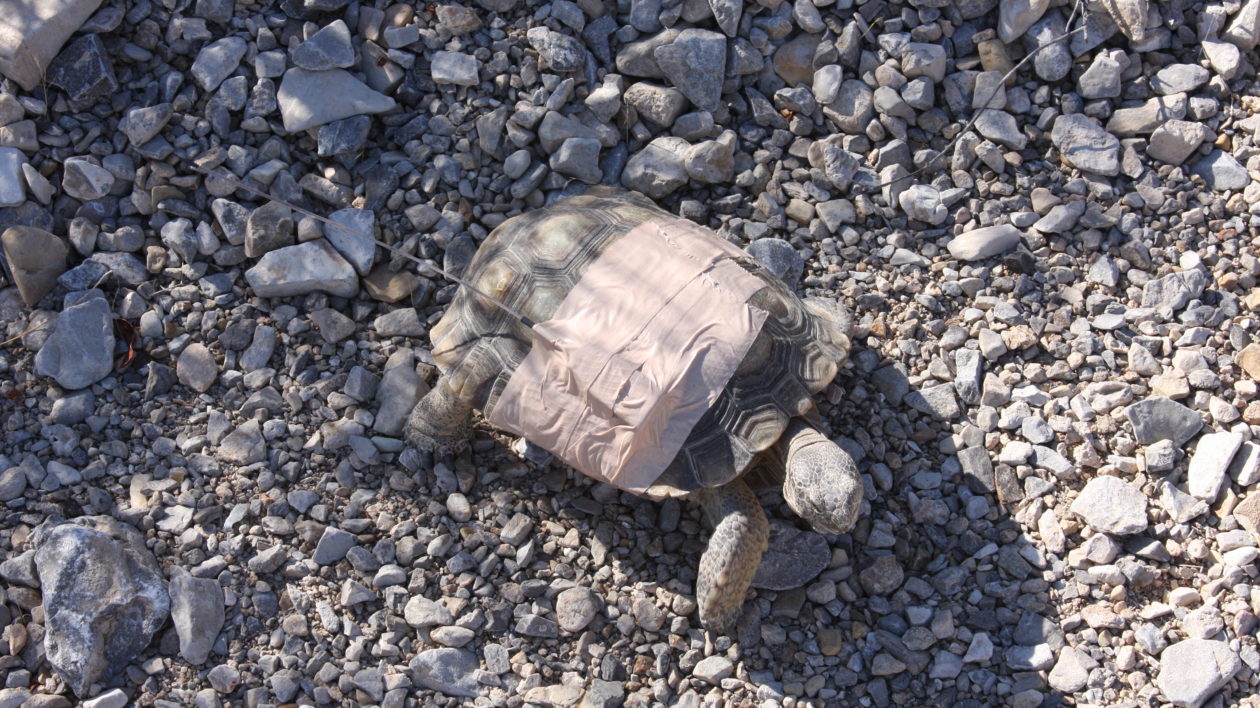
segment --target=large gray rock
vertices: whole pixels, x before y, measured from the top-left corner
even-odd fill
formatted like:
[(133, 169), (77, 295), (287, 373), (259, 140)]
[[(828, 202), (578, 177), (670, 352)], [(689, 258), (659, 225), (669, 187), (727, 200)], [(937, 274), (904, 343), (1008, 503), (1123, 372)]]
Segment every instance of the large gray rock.
[(1241, 190), (1247, 187), (1252, 181), (1247, 170), (1233, 155), (1221, 150), (1214, 150), (1193, 166), (1193, 172), (1202, 177), (1210, 188), (1216, 191)]
[(47, 69), (64, 44), (101, 5), (101, 0), (44, 0), (37, 4), (6, 3), (0, 7), (0, 46), (0, 73), (14, 81), (26, 91), (33, 91), (45, 78)]
[(43, 376), (52, 376), (62, 388), (75, 390), (85, 388), (107, 376), (113, 369), (113, 355), (114, 341), (112, 314), (104, 297), (98, 292), (63, 311), (54, 322), (51, 333), (35, 357), (36, 373)]
[(956, 237), (948, 243), (947, 248), (954, 258), (964, 261), (975, 261), (1002, 254), (1014, 247), (1020, 242), (1021, 236), (1019, 229), (1009, 223), (996, 226), (984, 227), (967, 232)]
[(1139, 489), (1116, 477), (1102, 476), (1091, 479), (1071, 506), (1071, 511), (1084, 519), (1089, 526), (1098, 532), (1120, 535), (1127, 535), (1139, 533), (1147, 528), (1147, 499)]
[(1233, 44), (1243, 51), (1248, 51), (1255, 48), (1260, 41), (1260, 0), (1246, 0), (1220, 37)]
[(246, 271), (246, 278), (258, 297), (283, 297), (293, 295), (302, 295), (317, 291), (323, 291), (336, 296), (350, 297), (358, 293), (358, 278), (353, 266), (344, 259), (325, 238), (279, 249), (265, 254), (254, 267)]
[(1059, 151), (1064, 161), (1080, 170), (1106, 176), (1116, 176), (1120, 171), (1120, 147), (1118, 139), (1106, 131), (1097, 120), (1081, 114), (1069, 114), (1058, 117), (1051, 132), (1051, 140)]
[(146, 547), (142, 533), (108, 516), (92, 516), (56, 525), (39, 527), (32, 538), (46, 618), (45, 648), (50, 664), (77, 695), (85, 698), (93, 684), (120, 672), (148, 645), (153, 635), (165, 621), (171, 607), (160, 566)]
[(353, 267), (360, 276), (365, 276), (370, 272), (375, 260), (376, 245), (373, 240), (375, 232), (375, 216), (373, 212), (364, 209), (347, 208), (331, 213), (328, 218), (339, 226), (325, 224), (324, 229), (326, 238), (333, 246)]
[(479, 665), (476, 655), (468, 651), (452, 648), (439, 648), (422, 651), (409, 662), (409, 670), (413, 681), (420, 686), (438, 691), (448, 696), (472, 698), (478, 695), (478, 685), (476, 675)]
[(20, 206), (26, 199), (25, 182), (23, 175), (23, 166), (27, 164), (26, 156), (22, 151), (14, 147), (0, 147), (0, 208)]
[(1187, 639), (1166, 648), (1160, 656), (1160, 671), (1156, 682), (1166, 699), (1176, 705), (1188, 708), (1198, 708), (1229, 681), (1242, 666), (1240, 659), (1227, 642), (1201, 639)]
[(314, 72), (295, 67), (286, 72), (277, 93), (277, 99), (285, 130), (293, 133), (356, 115), (379, 113), (393, 109), (396, 105), (393, 99), (372, 89), (342, 69)]
[(1202, 123), (1177, 120), (1170, 120), (1156, 128), (1152, 134), (1147, 147), (1147, 154), (1156, 159), (1175, 165), (1179, 165), (1192, 155), (1201, 144), (1210, 137), (1211, 131)]
[(1231, 462), (1244, 441), (1241, 433), (1223, 432), (1205, 434), (1198, 440), (1195, 451), (1190, 460), (1187, 473), (1187, 489), (1191, 495), (1210, 504), (1215, 501), (1226, 481)]
[(193, 666), (202, 665), (208, 658), (225, 619), (224, 594), (217, 580), (206, 578), (195, 578), (181, 569), (172, 579), (169, 586), (172, 620), (180, 642), (180, 655)]
[(719, 106), (726, 62), (726, 39), (723, 35), (707, 30), (690, 28), (682, 31), (672, 43), (655, 48), (654, 55), (661, 70), (682, 93), (700, 110), (715, 111)]
[(658, 137), (629, 159), (623, 171), (621, 179), (622, 185), (629, 189), (639, 191), (653, 199), (661, 199), (687, 183), (688, 177), (684, 161), (689, 147), (686, 141), (672, 136)]
[(1050, 4), (1049, 0), (1015, 0), (1000, 3), (999, 8), (998, 29), (999, 37), (1004, 43), (1009, 44), (1022, 36), (1033, 24), (1039, 20), (1046, 11)]
[(189, 70), (197, 84), (206, 92), (212, 92), (235, 71), (248, 48), (246, 41), (240, 37), (229, 36), (208, 44), (200, 50), (196, 59)]
[(69, 248), (63, 240), (45, 230), (31, 226), (13, 226), (3, 231), (0, 238), (3, 248), (4, 257), (14, 282), (23, 300), (28, 306), (33, 307), (56, 285), (57, 279), (66, 269)]
[(1139, 444), (1147, 445), (1164, 440), (1171, 440), (1178, 446), (1183, 445), (1193, 437), (1202, 427), (1202, 420), (1196, 412), (1166, 397), (1157, 396), (1129, 405), (1126, 410), (1126, 414), (1134, 430), (1135, 438)]

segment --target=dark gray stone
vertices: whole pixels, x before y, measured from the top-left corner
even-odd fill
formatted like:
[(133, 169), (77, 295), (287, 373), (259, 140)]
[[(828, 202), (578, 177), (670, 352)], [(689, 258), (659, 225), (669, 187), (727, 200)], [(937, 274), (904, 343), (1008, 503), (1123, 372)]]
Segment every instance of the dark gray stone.
[(805, 264), (799, 253), (788, 241), (777, 238), (762, 238), (754, 241), (745, 248), (746, 252), (754, 258), (772, 273), (780, 278), (791, 288), (795, 289), (803, 273)]
[(1147, 445), (1163, 440), (1171, 440), (1178, 446), (1184, 445), (1200, 430), (1203, 424), (1199, 414), (1183, 405), (1164, 396), (1150, 398), (1130, 405), (1126, 410), (1126, 414), (1134, 430), (1136, 441), (1140, 444)]
[(767, 550), (752, 582), (756, 588), (778, 591), (789, 590), (802, 587), (819, 575), (831, 561), (831, 550), (826, 538), (816, 532), (800, 529), (780, 522), (772, 522)]
[(463, 697), (474, 697), (478, 695), (478, 685), (476, 675), (479, 665), (476, 655), (468, 651), (452, 648), (439, 648), (422, 651), (409, 662), (409, 670), (413, 681), (420, 686), (438, 691), (448, 696)]
[(119, 89), (109, 52), (99, 34), (90, 34), (76, 40), (65, 47), (49, 65), (47, 76), (49, 83), (65, 91), (74, 110), (84, 110), (98, 101), (109, 97)]
[(366, 115), (359, 115), (323, 125), (319, 128), (317, 136), (318, 154), (323, 157), (327, 157), (345, 154), (354, 154), (362, 152), (366, 144), (368, 135), (371, 125), (371, 117)]
[(107, 516), (92, 516), (57, 525), (39, 527), (32, 539), (46, 617), (45, 647), (50, 664), (77, 695), (83, 697), (94, 683), (119, 674), (149, 643), (154, 633), (166, 620), (170, 607), (164, 577), (151, 552), (147, 549), (143, 535), (131, 527)]

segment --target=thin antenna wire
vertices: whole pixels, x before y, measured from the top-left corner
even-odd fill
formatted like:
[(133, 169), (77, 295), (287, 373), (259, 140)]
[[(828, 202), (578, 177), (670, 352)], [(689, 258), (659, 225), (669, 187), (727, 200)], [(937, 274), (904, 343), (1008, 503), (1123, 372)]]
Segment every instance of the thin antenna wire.
[(239, 189), (244, 189), (261, 197), (275, 201), (299, 213), (367, 240), (417, 264), (426, 271), (434, 271), (492, 303), (527, 327), (533, 329), (535, 324), (532, 320), (502, 301), (483, 292), (470, 282), (431, 262), (419, 258), (353, 227), (344, 225), (322, 215), (266, 193), (259, 188), (248, 184), (223, 170), (211, 170), (188, 162), (192, 169), (208, 177), (219, 179)]
[[(869, 194), (921, 174), (941, 161), (964, 135), (968, 133), (983, 112), (996, 109), (990, 108), (990, 104), (1000, 91), (1005, 91), (1006, 81), (1011, 77), (1024, 65), (1042, 51), (1088, 28), (1085, 24), (1056, 37), (1049, 42), (1038, 46), (1012, 67), (990, 91), (988, 96), (982, 101), (982, 106), (974, 111), (972, 116), (954, 138), (949, 141), (937, 157), (906, 175), (868, 187), (864, 187), (863, 194)], [(1069, 26), (1076, 17), (1081, 3), (1077, 0), (1065, 24)]]

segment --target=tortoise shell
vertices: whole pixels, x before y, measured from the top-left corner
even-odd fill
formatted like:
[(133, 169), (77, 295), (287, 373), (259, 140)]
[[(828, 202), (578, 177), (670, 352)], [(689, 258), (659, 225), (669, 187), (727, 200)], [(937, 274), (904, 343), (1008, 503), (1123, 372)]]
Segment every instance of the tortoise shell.
[[(769, 313), (754, 343), (714, 404), (698, 421), (677, 456), (646, 493), (653, 498), (684, 495), (702, 487), (717, 487), (752, 470), (758, 456), (778, 440), (791, 418), (813, 413), (812, 395), (829, 385), (848, 354), (847, 322), (837, 307), (820, 307), (801, 301), (786, 284), (750, 257), (739, 259), (740, 265), (766, 283), (748, 302)], [(477, 288), (538, 323), (549, 319), (594, 260), (614, 241), (645, 221), (679, 219), (637, 195), (618, 191), (572, 197), (545, 208), (511, 218), (494, 229), (480, 247), (463, 276)], [(467, 288), (459, 288), (443, 318), (431, 331), (434, 359), (454, 391), (474, 408), (489, 416), (509, 379), (530, 351), (533, 331), (494, 304)]]

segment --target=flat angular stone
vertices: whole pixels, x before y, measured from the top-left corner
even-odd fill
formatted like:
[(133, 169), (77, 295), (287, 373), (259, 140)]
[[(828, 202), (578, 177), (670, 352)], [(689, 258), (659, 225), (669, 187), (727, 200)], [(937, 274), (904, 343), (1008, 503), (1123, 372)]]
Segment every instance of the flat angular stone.
[(205, 91), (210, 92), (215, 90), (221, 83), (235, 72), (247, 50), (247, 42), (239, 37), (232, 36), (222, 38), (203, 47), (189, 70), (194, 80)]
[(176, 375), (180, 382), (198, 392), (204, 393), (208, 390), (218, 376), (218, 366), (210, 350), (202, 344), (194, 343), (186, 347), (177, 360), (176, 369)]
[(359, 115), (326, 124), (320, 127), (317, 136), (317, 144), (318, 156), (327, 157), (345, 154), (355, 154), (363, 151), (366, 145), (371, 123), (371, 116)]
[(977, 261), (1004, 253), (1017, 245), (1021, 239), (1021, 233), (1018, 228), (1010, 224), (975, 229), (957, 236), (948, 243), (947, 248), (955, 259), (966, 261)]
[(294, 234), (295, 226), (292, 213), (289, 207), (279, 202), (272, 201), (254, 209), (249, 215), (246, 224), (246, 231), (244, 244), (245, 255), (250, 258), (257, 258), (277, 249), (293, 245), (295, 238)]
[(1161, 125), (1153, 131), (1147, 147), (1147, 154), (1156, 159), (1175, 165), (1181, 165), (1211, 135), (1210, 130), (1202, 123), (1177, 120), (1170, 120)]
[(26, 0), (0, 0), (0, 73), (14, 81), (26, 91), (35, 90), (44, 78), (45, 72), (66, 42), (100, 6), (102, 0), (43, 0), (37, 3)]
[(1160, 69), (1150, 80), (1151, 88), (1161, 95), (1169, 95), (1177, 93), (1187, 93), (1195, 90), (1207, 82), (1211, 75), (1209, 70), (1197, 64), (1172, 64)]
[(431, 63), (431, 75), (434, 82), (440, 84), (449, 84), (467, 86), (475, 86), (479, 81), (479, 62), (471, 55), (459, 52), (439, 51), (433, 53)]
[(173, 115), (172, 105), (168, 103), (162, 103), (154, 106), (134, 108), (128, 111), (122, 127), (130, 142), (134, 146), (142, 146), (157, 136)]
[(100, 199), (108, 195), (115, 182), (115, 177), (109, 170), (82, 157), (74, 157), (66, 160), (63, 165), (63, 173), (62, 186), (66, 193), (75, 198), (85, 201), (90, 201)]
[(658, 137), (629, 159), (622, 173), (621, 182), (623, 186), (643, 193), (653, 199), (660, 199), (687, 183), (688, 177), (684, 162), (686, 151), (689, 147), (684, 140), (670, 136)]
[(1110, 476), (1092, 478), (1071, 506), (1071, 511), (1084, 519), (1089, 526), (1099, 532), (1120, 535), (1138, 534), (1147, 528), (1147, 499), (1139, 489), (1118, 478)]
[(169, 585), (172, 622), (179, 638), (181, 655), (190, 665), (197, 666), (206, 662), (225, 619), (223, 590), (216, 579), (194, 578), (184, 570), (174, 576)]
[(1160, 671), (1156, 681), (1165, 699), (1179, 706), (1198, 708), (1227, 683), (1242, 667), (1242, 662), (1226, 641), (1199, 639), (1185, 639), (1166, 648), (1160, 656)]
[(1156, 396), (1130, 405), (1126, 410), (1126, 414), (1134, 430), (1136, 441), (1140, 444), (1147, 445), (1163, 440), (1171, 440), (1178, 446), (1184, 445), (1202, 428), (1202, 420), (1196, 412), (1168, 398)]
[(1246, 0), (1230, 22), (1221, 36), (1222, 39), (1233, 44), (1243, 51), (1249, 51), (1255, 48), (1260, 41), (1260, 0)]
[(66, 91), (73, 109), (82, 111), (100, 100), (108, 98), (119, 88), (109, 53), (99, 35), (93, 34), (79, 38), (70, 44), (48, 65), (47, 78), (48, 82)]
[(1107, 52), (1099, 52), (1089, 67), (1080, 76), (1077, 83), (1078, 91), (1083, 98), (1091, 99), (1102, 98), (1113, 98), (1121, 96), (1121, 76), (1123, 72), (1123, 68), (1117, 59)]
[(14, 226), (7, 229), (0, 235), (4, 256), (15, 284), (24, 302), (30, 307), (35, 307), (54, 286), (66, 268), (69, 249), (63, 240), (45, 230), (28, 226)]
[(974, 124), (977, 131), (984, 137), (999, 143), (1011, 149), (1022, 150), (1027, 144), (1027, 136), (1020, 130), (1014, 117), (1009, 112), (992, 109), (987, 109), (979, 112)]
[(801, 530), (786, 524), (772, 523), (767, 551), (752, 582), (753, 586), (762, 589), (781, 591), (803, 587), (821, 573), (830, 561), (830, 548), (825, 538), (816, 532)]
[(312, 71), (321, 71), (336, 68), (346, 68), (355, 65), (355, 53), (351, 41), (349, 28), (343, 20), (337, 19), (321, 29), (290, 52), (290, 58), (293, 64), (300, 68)]
[(1187, 475), (1187, 486), (1190, 494), (1209, 503), (1213, 502), (1219, 494), (1228, 477), (1230, 464), (1243, 442), (1242, 433), (1225, 432), (1204, 434), (1198, 441), (1195, 452), (1190, 460)]
[(1242, 56), (1238, 47), (1230, 43), (1211, 40), (1203, 40), (1201, 44), (1205, 54), (1214, 70), (1228, 81), (1233, 79), (1242, 68)]
[(219, 445), (217, 452), (218, 457), (227, 463), (244, 466), (263, 461), (266, 457), (266, 444), (262, 434), (261, 427), (257, 420), (249, 420), (225, 436)]
[(546, 27), (533, 27), (526, 32), (526, 39), (533, 48), (538, 51), (541, 58), (540, 68), (549, 69), (557, 73), (566, 73), (578, 71), (586, 65), (587, 52), (578, 40), (568, 35), (554, 31)]
[(598, 184), (603, 176), (598, 160), (601, 147), (599, 141), (589, 138), (568, 138), (551, 157), (549, 164), (552, 170), (560, 174), (576, 178), (588, 184)]
[(0, 147), (0, 208), (19, 206), (25, 201), (25, 182), (22, 168), (27, 164), (26, 155), (20, 150), (14, 147)]
[(1189, 101), (1183, 93), (1152, 98), (1139, 106), (1114, 110), (1106, 125), (1106, 131), (1116, 136), (1124, 137), (1150, 133), (1165, 121), (1185, 118)]
[(726, 39), (723, 35), (707, 30), (690, 28), (682, 31), (672, 43), (656, 48), (654, 54), (658, 65), (671, 82), (700, 110), (713, 111), (719, 107), (726, 62)]
[(720, 29), (729, 37), (734, 37), (737, 33), (742, 15), (743, 0), (708, 0), (713, 15)]
[(439, 648), (422, 651), (411, 660), (408, 667), (411, 678), (417, 685), (455, 697), (473, 697), (478, 695), (478, 682), (476, 676), (479, 665), (476, 655), (471, 652), (455, 648)]
[(77, 696), (87, 696), (91, 685), (120, 674), (147, 645), (167, 618), (170, 606), (166, 583), (158, 563), (136, 529), (107, 516), (87, 516), (65, 523), (39, 527), (32, 538), (35, 566), (39, 576), (47, 633), (43, 643), (49, 663)]
[(679, 90), (669, 87), (645, 81), (633, 84), (624, 92), (623, 101), (642, 117), (664, 128), (669, 128), (686, 107), (687, 99)]
[(375, 260), (376, 244), (366, 236), (374, 236), (375, 222), (375, 214), (365, 209), (347, 208), (331, 213), (329, 219), (342, 226), (324, 225), (325, 237), (342, 256), (353, 265), (356, 272), (362, 276), (368, 275)]
[(1094, 119), (1081, 114), (1071, 114), (1058, 117), (1051, 132), (1051, 139), (1063, 158), (1068, 164), (1081, 170), (1106, 176), (1114, 176), (1119, 174), (1120, 165), (1119, 161), (1120, 147), (1118, 139), (1109, 133)]
[(326, 239), (313, 241), (283, 248), (265, 254), (254, 267), (246, 271), (246, 279), (259, 297), (282, 297), (320, 291), (342, 297), (351, 297), (358, 293), (358, 278), (353, 266), (345, 260)]
[(998, 35), (1002, 42), (1009, 44), (1021, 37), (1032, 25), (1040, 19), (1050, 5), (1049, 0), (1015, 0), (1010, 2), (1003, 2), (999, 4)]
[(1234, 156), (1221, 150), (1214, 150), (1193, 166), (1192, 171), (1203, 178), (1210, 188), (1217, 191), (1242, 190), (1252, 182), (1247, 170)]
[(42, 376), (51, 376), (64, 388), (74, 390), (85, 388), (107, 376), (112, 371), (114, 340), (112, 315), (105, 298), (98, 293), (65, 309), (54, 322), (51, 333), (35, 357), (36, 373)]
[(286, 72), (277, 93), (277, 98), (285, 130), (292, 133), (357, 115), (379, 113), (391, 110), (396, 105), (393, 99), (371, 89), (347, 72), (341, 69), (313, 72), (294, 67)]
[(1242, 488), (1250, 487), (1260, 481), (1260, 445), (1252, 442), (1244, 442), (1239, 450), (1235, 455), (1229, 469), (1229, 473), (1235, 482)]

